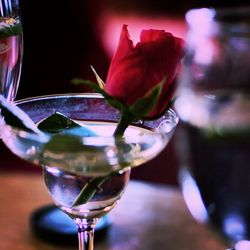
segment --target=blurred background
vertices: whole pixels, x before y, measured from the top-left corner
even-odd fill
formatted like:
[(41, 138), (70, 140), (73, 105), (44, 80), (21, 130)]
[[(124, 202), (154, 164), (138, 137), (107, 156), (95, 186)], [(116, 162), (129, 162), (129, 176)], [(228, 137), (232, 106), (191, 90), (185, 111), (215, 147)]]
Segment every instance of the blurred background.
[[(186, 29), (184, 16), (187, 10), (194, 8), (207, 7), (227, 7), (231, 8), (241, 5), (250, 5), (245, 1), (239, 0), (235, 3), (230, 1), (202, 1), (188, 0), (184, 1), (168, 0), (72, 0), (68, 1), (50, 0), (36, 1), (20, 0), (24, 37), (24, 58), (20, 86), (17, 99), (33, 96), (56, 93), (75, 92), (83, 92), (88, 91), (82, 87), (77, 87), (70, 84), (71, 79), (77, 77), (94, 80), (90, 67), (92, 64), (103, 80), (105, 80), (109, 64), (116, 47), (122, 25), (127, 24), (132, 39), (136, 41), (142, 29), (152, 28), (165, 30), (185, 39)], [(132, 171), (132, 178), (173, 185), (177, 185), (177, 173), (178, 163), (174, 151), (174, 137), (167, 148), (155, 159), (141, 167)], [(3, 171), (23, 171), (36, 172), (41, 170), (32, 167), (27, 163), (14, 156), (1, 144), (0, 148), (1, 152), (0, 156), (1, 166), (5, 166)]]

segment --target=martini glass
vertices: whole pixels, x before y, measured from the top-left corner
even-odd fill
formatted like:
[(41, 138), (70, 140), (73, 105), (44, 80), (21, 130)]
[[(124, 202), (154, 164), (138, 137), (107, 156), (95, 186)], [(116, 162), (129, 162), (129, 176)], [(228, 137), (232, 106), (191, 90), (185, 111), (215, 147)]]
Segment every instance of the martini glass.
[(22, 28), (20, 16), (19, 1), (17, 0), (10, 0), (6, 1), (4, 0), (0, 0), (0, 93), (6, 97), (9, 101), (13, 101), (17, 93), (20, 77), (22, 63), (23, 49), (23, 41)]
[(210, 9), (206, 8), (191, 10), (186, 14), (186, 19), (189, 26), (187, 40), (189, 46), (182, 73), (181, 72), (178, 94), (179, 98), (176, 102), (176, 108), (181, 120), (181, 128), (178, 141), (178, 149), (181, 168), (180, 178), (185, 200), (193, 216), (199, 221), (210, 225), (226, 238), (230, 246), (234, 246), (238, 250), (250, 249), (250, 165), (250, 118), (249, 114), (250, 102), (250, 7), (243, 8), (223, 9)]
[(38, 123), (55, 112), (59, 112), (79, 123), (84, 127), (88, 135), (75, 133), (71, 134), (51, 134), (27, 132), (2, 123), (2, 137), (4, 142), (11, 151), (20, 157), (42, 167), (44, 172), (44, 181), (55, 204), (75, 221), (78, 229), (79, 250), (90, 250), (94, 248), (93, 243), (94, 229), (98, 220), (112, 209), (123, 194), (129, 179), (131, 168), (141, 165), (158, 155), (168, 143), (178, 122), (178, 118), (173, 110), (169, 110), (159, 119), (152, 121), (140, 121), (128, 127), (123, 138), (116, 138), (112, 136), (119, 117), (118, 111), (108, 105), (99, 94), (65, 95), (46, 96), (28, 99), (16, 102), (17, 106), (30, 116), (34, 123)]

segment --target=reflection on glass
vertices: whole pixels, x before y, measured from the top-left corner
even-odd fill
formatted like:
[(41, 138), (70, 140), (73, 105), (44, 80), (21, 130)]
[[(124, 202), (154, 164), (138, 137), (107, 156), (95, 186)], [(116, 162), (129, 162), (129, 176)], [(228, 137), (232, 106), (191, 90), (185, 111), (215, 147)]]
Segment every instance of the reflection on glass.
[[(187, 38), (188, 52), (184, 62), (183, 71), (180, 76), (180, 85), (177, 96), (176, 108), (181, 120), (181, 129), (178, 136), (178, 149), (182, 172), (186, 171), (187, 175), (182, 176), (181, 181), (186, 200), (192, 200), (198, 191), (210, 222), (215, 226), (234, 244), (240, 242), (236, 247), (240, 250), (244, 249), (242, 240), (250, 240), (250, 164), (250, 80), (249, 76), (250, 68), (250, 8), (243, 9), (202, 9), (192, 10), (187, 13), (186, 18), (189, 28)], [(187, 190), (187, 178), (192, 178), (196, 192)], [(194, 205), (189, 207), (193, 214), (197, 214)]]
[(10, 1), (1, 0), (0, 3), (0, 93), (6, 98), (10, 101), (13, 101), (16, 95), (19, 83), (22, 62), (23, 46), (22, 27), (20, 18), (19, 1), (17, 0), (8, 0)]

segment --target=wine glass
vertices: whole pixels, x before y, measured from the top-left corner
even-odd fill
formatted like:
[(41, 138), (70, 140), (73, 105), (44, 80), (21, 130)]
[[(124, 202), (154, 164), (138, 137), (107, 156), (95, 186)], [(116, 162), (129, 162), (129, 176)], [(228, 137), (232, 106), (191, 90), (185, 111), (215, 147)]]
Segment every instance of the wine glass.
[(212, 9), (204, 8), (187, 11), (186, 20), (188, 25), (187, 42), (187, 53), (179, 80), (179, 88), (177, 92), (178, 97), (175, 106), (181, 121), (177, 139), (177, 150), (180, 161), (180, 181), (184, 197), (188, 207), (193, 215), (198, 221), (208, 223), (221, 232), (229, 240), (228, 244), (234, 246), (236, 250), (250, 249), (250, 163), (250, 79), (249, 75), (250, 69), (250, 8), (221, 9)]
[(20, 77), (22, 61), (23, 53), (23, 41), (22, 28), (20, 16), (19, 1), (17, 0), (7, 0), (9, 1), (0, 0), (0, 93), (10, 101), (13, 101), (16, 96), (18, 88)]
[(64, 131), (56, 134), (36, 132), (36, 129), (24, 130), (8, 125), (8, 120), (5, 116), (6, 123), (2, 122), (2, 138), (4, 142), (11, 151), (20, 157), (43, 167), (45, 184), (55, 204), (75, 221), (78, 229), (79, 249), (92, 250), (95, 225), (99, 218), (106, 214), (114, 207), (124, 191), (129, 179), (131, 168), (140, 165), (156, 156), (166, 145), (170, 139), (178, 122), (178, 118), (173, 110), (169, 109), (163, 116), (153, 121), (140, 121), (128, 127), (123, 138), (112, 137), (119, 116), (119, 112), (107, 104), (100, 94), (68, 94), (62, 95), (46, 96), (28, 99), (16, 102), (18, 109), (15, 114), (19, 113), (21, 108), (37, 125), (47, 117), (56, 112), (72, 119), (82, 126), (84, 130), (80, 133), (74, 130), (69, 134)]

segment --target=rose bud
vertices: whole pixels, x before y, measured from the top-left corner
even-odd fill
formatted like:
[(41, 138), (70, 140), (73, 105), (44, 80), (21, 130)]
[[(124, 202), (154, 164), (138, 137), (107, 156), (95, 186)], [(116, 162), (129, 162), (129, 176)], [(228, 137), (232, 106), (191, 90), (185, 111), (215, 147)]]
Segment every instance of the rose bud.
[[(128, 32), (127, 25), (123, 25), (118, 46), (116, 51), (112, 59), (108, 73), (104, 89), (106, 93), (124, 103), (129, 107), (134, 106), (132, 110), (139, 113), (145, 118), (151, 119), (162, 114), (167, 107), (173, 96), (176, 86), (176, 77), (181, 65), (181, 60), (184, 55), (184, 41), (180, 38), (175, 37), (170, 33), (160, 30), (151, 29), (149, 30), (142, 30), (140, 37), (140, 41), (134, 46)], [(153, 90), (155, 91), (157, 86), (160, 86), (155, 93), (155, 98), (144, 98), (150, 95)], [(137, 106), (147, 106), (151, 108), (143, 111), (139, 110), (141, 109), (135, 110)], [(148, 103), (140, 103), (140, 105), (135, 105), (139, 101), (143, 99), (148, 100)]]

